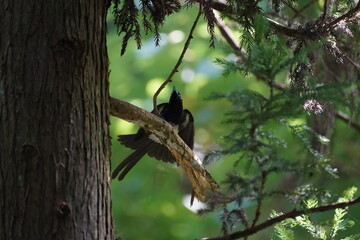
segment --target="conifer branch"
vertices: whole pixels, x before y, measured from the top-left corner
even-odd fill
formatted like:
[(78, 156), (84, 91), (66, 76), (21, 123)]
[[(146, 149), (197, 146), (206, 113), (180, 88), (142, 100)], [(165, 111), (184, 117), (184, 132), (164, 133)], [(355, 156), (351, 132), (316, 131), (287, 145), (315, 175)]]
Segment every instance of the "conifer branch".
[[(220, 32), (228, 44), (236, 51), (240, 51), (241, 55), (239, 56), (238, 57), (240, 61), (246, 61), (247, 59), (247, 55), (243, 48), (242, 49), (239, 43), (233, 35), (231, 31), (226, 25), (219, 17), (217, 17), (215, 22), (220, 31)], [(344, 122), (358, 131), (360, 131), (360, 124), (353, 120), (349, 116), (344, 113), (340, 111), (336, 111), (336, 117)], [(288, 87), (284, 84), (279, 82), (273, 81), (272, 86), (277, 89), (280, 90), (284, 90)], [(265, 76), (261, 75), (255, 75), (256, 78), (265, 82), (268, 83), (269, 81)], [(358, 67), (359, 66), (355, 63), (352, 64), (356, 67)], [(360, 7), (360, 0), (359, 2), (359, 9)], [(351, 59), (346, 58), (350, 61)], [(214, 15), (218, 16), (218, 14)]]
[(228, 235), (223, 236), (202, 238), (198, 240), (230, 240), (237, 239), (252, 235), (260, 231), (289, 218), (294, 218), (302, 215), (307, 214), (322, 212), (328, 211), (340, 208), (345, 208), (360, 203), (360, 197), (349, 201), (339, 203), (335, 203), (322, 206), (303, 210), (294, 210), (276, 217), (270, 219), (256, 226), (240, 231), (235, 232)]

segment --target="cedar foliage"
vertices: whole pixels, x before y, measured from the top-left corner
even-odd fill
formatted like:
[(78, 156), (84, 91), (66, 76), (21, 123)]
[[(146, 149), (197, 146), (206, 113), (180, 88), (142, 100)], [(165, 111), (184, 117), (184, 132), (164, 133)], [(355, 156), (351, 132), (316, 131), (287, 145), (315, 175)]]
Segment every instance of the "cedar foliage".
[[(235, 170), (228, 173), (226, 181), (222, 183), (223, 192), (210, 197), (206, 209), (202, 209), (198, 214), (204, 214), (216, 210), (223, 211), (220, 217), (222, 231), (224, 236), (240, 225), (244, 230), (255, 226), (263, 214), (262, 209), (264, 202), (280, 199), (290, 202), (294, 208), (305, 209), (336, 202), (351, 200), (356, 192), (356, 187), (346, 186), (341, 198), (325, 189), (320, 189), (310, 183), (313, 177), (327, 175), (333, 178), (339, 178), (337, 169), (332, 165), (330, 141), (335, 141), (333, 133), (337, 109), (345, 110), (355, 119), (359, 119), (358, 109), (359, 103), (359, 65), (360, 45), (355, 39), (360, 39), (360, 3), (352, 0), (325, 1), (317, 8), (318, 16), (313, 20), (304, 12), (317, 1), (298, 1), (288, 0), (256, 1), (252, 0), (240, 1), (233, 0), (223, 1), (194, 1), (188, 0), (184, 6), (188, 7), (201, 5), (210, 35), (210, 46), (215, 46), (216, 40), (214, 34), (216, 20), (213, 10), (217, 10), (234, 32), (238, 32), (241, 49), (237, 49), (228, 42), (224, 50), (234, 55), (236, 60), (216, 59), (217, 63), (223, 66), (224, 74), (237, 73), (254, 76), (268, 85), (268, 95), (248, 90), (212, 94), (211, 100), (230, 101), (233, 107), (232, 111), (227, 113), (224, 123), (231, 126), (232, 132), (224, 137), (223, 149), (207, 153), (205, 163), (222, 160), (226, 155), (236, 155)], [(115, 21), (119, 34), (124, 34), (121, 54), (125, 53), (127, 43), (132, 36), (141, 48), (141, 25), (146, 33), (154, 32), (156, 45), (160, 38), (159, 29), (167, 16), (182, 9), (178, 1), (140, 1), (140, 6), (136, 6), (134, 1), (126, 1), (114, 0)], [(336, 209), (333, 218), (320, 223), (312, 221), (311, 215), (304, 215), (283, 221), (275, 225), (273, 239), (295, 239), (294, 229), (304, 229), (314, 239), (334, 239), (340, 231), (352, 227), (355, 223), (345, 218), (348, 209)], [(296, 152), (290, 157), (284, 157), (282, 153), (288, 146), (286, 139), (271, 130), (274, 125), (287, 129), (304, 151), (300, 154)], [(270, 176), (275, 176), (281, 181), (288, 181), (289, 175), (293, 182), (290, 186), (266, 186)], [(256, 207), (250, 213), (242, 207), (244, 200), (254, 202)], [(274, 210), (269, 217), (274, 217), (282, 214)], [(343, 239), (358, 239), (359, 235), (352, 235)], [(300, 119), (300, 124), (293, 120)]]

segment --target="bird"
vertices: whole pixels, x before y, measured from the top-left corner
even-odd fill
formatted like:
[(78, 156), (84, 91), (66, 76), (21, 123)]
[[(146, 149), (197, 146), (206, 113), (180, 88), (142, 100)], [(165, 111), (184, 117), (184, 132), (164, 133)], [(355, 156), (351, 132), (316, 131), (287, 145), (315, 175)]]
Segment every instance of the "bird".
[[(166, 146), (162, 145), (160, 141), (153, 133), (145, 131), (143, 128), (139, 128), (136, 134), (120, 135), (118, 137), (118, 141), (123, 145), (128, 148), (136, 150), (123, 160), (115, 169), (112, 174), (112, 179), (118, 178), (119, 181), (123, 180), (127, 174), (139, 161), (145, 154), (158, 160), (175, 164), (176, 160)], [(162, 118), (172, 125), (172, 126), (185, 143), (187, 144), (189, 148), (193, 150), (194, 144), (194, 119), (190, 111), (186, 109), (183, 109), (183, 104), (182, 97), (175, 87), (174, 87), (168, 103), (164, 103), (157, 105), (160, 116)], [(154, 113), (153, 109), (152, 113)]]

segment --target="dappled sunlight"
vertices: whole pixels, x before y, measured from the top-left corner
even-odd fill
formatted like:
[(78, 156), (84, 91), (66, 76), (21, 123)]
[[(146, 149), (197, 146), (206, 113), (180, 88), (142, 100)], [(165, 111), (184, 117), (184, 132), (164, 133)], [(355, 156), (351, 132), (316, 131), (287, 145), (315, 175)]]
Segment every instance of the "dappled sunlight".
[(126, 121), (120, 119), (114, 118), (112, 121), (112, 126), (113, 124), (114, 128), (113, 130), (117, 132), (115, 133), (122, 134), (127, 134), (134, 133), (138, 127), (135, 125)]

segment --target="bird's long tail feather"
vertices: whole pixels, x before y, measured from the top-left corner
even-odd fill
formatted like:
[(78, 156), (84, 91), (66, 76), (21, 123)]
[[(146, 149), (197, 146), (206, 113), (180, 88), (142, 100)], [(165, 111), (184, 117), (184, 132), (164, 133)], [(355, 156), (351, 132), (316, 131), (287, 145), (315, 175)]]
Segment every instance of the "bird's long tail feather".
[(147, 148), (142, 148), (144, 149), (139, 149), (135, 151), (131, 154), (119, 164), (113, 172), (112, 175), (112, 179), (114, 179), (119, 175), (118, 180), (121, 181), (126, 175), (135, 165), (142, 157), (146, 154)]

